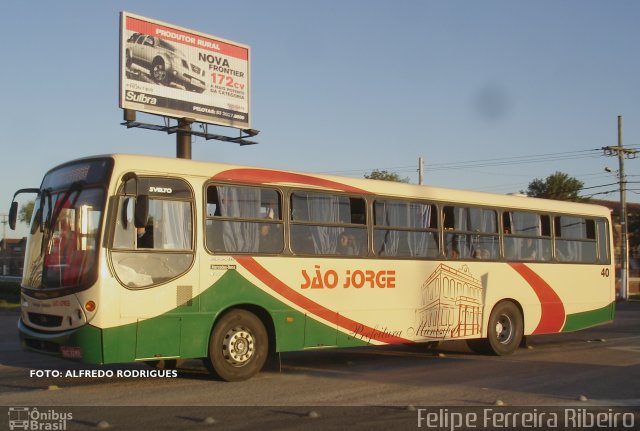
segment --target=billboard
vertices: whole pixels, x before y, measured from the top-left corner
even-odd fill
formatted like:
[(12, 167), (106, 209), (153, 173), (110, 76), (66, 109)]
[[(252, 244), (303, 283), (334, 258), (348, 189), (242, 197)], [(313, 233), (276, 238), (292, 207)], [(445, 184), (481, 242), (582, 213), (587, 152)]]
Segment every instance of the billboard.
[(121, 12), (120, 33), (120, 108), (128, 109), (177, 118), (191, 118), (199, 122), (239, 128), (250, 128), (250, 99), (249, 95), (250, 51), (248, 46), (125, 12)]

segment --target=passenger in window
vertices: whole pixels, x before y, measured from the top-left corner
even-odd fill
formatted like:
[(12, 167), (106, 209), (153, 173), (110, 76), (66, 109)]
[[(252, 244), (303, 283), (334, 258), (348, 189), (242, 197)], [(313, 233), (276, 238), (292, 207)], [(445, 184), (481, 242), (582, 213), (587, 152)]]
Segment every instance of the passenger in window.
[(269, 203), (265, 208), (265, 211), (264, 218), (272, 220), (276, 219), (276, 204), (275, 200), (271, 199)]
[(137, 228), (137, 248), (154, 248), (153, 239), (153, 228), (150, 226), (146, 226), (148, 227)]
[(515, 245), (518, 240), (519, 239), (515, 238), (511, 237), (512, 238), (505, 237), (504, 242), (504, 252), (505, 258), (510, 260), (512, 259), (516, 259), (517, 257), (516, 245)]
[(281, 251), (281, 243), (279, 240), (279, 235), (276, 227), (270, 224), (261, 224), (260, 228), (259, 247), (259, 252), (273, 253)]
[(450, 252), (448, 257), (450, 258), (448, 259), (458, 259), (460, 255), (458, 250), (456, 248), (452, 248)]
[(341, 233), (338, 239), (338, 244), (336, 249), (336, 253), (340, 255), (357, 255), (357, 250), (354, 237), (345, 233)]
[(569, 262), (574, 261), (574, 257), (569, 248), (568, 242), (563, 240), (561, 244), (559, 240), (556, 244), (556, 256), (559, 261), (564, 262)]
[(536, 246), (535, 241), (533, 238), (527, 238), (523, 245), (523, 248), (521, 252), (521, 256), (523, 260), (535, 260), (537, 256)]

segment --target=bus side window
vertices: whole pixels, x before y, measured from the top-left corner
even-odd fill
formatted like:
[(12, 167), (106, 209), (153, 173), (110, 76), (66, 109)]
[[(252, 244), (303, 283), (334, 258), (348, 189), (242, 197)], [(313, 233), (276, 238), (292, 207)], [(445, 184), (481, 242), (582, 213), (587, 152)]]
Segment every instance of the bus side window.
[(291, 194), (291, 246), (293, 253), (301, 255), (312, 255), (365, 256), (368, 251), (366, 221), (366, 201), (361, 197), (355, 197), (306, 191), (296, 191)]
[(159, 189), (172, 191), (153, 194), (148, 201), (148, 218), (145, 228), (136, 228), (133, 221), (134, 196), (124, 195), (125, 190), (120, 190), (115, 230), (113, 242), (112, 259), (117, 278), (127, 288), (144, 288), (164, 283), (187, 272), (194, 258), (193, 239), (193, 194), (188, 184), (181, 179), (161, 178), (140, 178), (141, 188), (148, 189), (150, 184)]
[(504, 250), (506, 259), (511, 260), (534, 261), (549, 261), (551, 258), (551, 237), (549, 216), (530, 212), (510, 211), (503, 213)]
[(445, 206), (444, 211), (445, 251), (450, 257), (455, 249), (460, 259), (481, 259), (485, 260), (496, 259), (499, 255), (498, 217), (495, 210), (486, 208), (472, 207)]
[(424, 202), (404, 200), (378, 199), (374, 203), (374, 250), (377, 255), (387, 257), (402, 257), (435, 258), (439, 255), (438, 240), (438, 214), (437, 207), (433, 204)]
[(609, 252), (609, 245), (608, 224), (606, 220), (597, 220), (596, 222), (598, 243), (598, 262), (603, 263), (608, 263), (610, 259)]
[(209, 185), (206, 192), (207, 196), (206, 245), (210, 251), (220, 253), (257, 253), (276, 254), (282, 252), (284, 245), (284, 231), (282, 222), (280, 193), (274, 189), (263, 188), (248, 186), (222, 185)]
[(556, 216), (555, 221), (556, 249), (556, 257), (559, 261), (566, 262), (593, 263), (597, 262), (596, 235), (595, 220), (571, 216)]
[(118, 211), (118, 216), (116, 219), (116, 223), (113, 248), (131, 249), (135, 249), (135, 238), (134, 233), (135, 229), (133, 217), (134, 198), (123, 196), (119, 198)]

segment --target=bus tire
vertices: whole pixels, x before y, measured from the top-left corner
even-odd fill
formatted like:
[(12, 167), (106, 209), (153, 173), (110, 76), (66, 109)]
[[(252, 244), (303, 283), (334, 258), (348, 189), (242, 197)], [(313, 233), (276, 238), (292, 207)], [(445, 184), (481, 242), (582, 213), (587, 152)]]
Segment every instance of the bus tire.
[(209, 345), (209, 354), (206, 363), (210, 371), (224, 381), (240, 381), (248, 379), (258, 373), (263, 367), (268, 356), (269, 346), (268, 335), (264, 325), (258, 317), (249, 311), (238, 309), (234, 309), (222, 316), (213, 329)]
[(483, 354), (487, 355), (492, 353), (487, 339), (467, 339), (466, 342), (467, 345), (472, 352), (479, 354)]
[(518, 307), (512, 301), (504, 301), (497, 304), (492, 311), (489, 318), (487, 335), (488, 347), (491, 353), (495, 355), (502, 356), (512, 354), (517, 350), (521, 343), (523, 335), (523, 317)]
[(512, 301), (504, 301), (497, 304), (492, 311), (489, 319), (486, 339), (473, 339), (467, 340), (468, 347), (475, 353), (503, 356), (513, 354), (521, 344), (523, 337), (523, 317), (518, 307)]

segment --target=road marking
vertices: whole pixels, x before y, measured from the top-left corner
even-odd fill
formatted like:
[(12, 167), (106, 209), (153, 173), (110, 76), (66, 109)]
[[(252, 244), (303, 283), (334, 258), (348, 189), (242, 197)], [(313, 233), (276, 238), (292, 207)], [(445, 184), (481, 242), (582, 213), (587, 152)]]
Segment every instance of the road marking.
[(635, 407), (640, 406), (640, 399), (589, 399), (585, 404), (593, 406), (631, 406)]
[(636, 345), (631, 345), (629, 346), (624, 346), (612, 347), (608, 347), (608, 349), (615, 350), (628, 351), (636, 353), (640, 353), (640, 346)]

